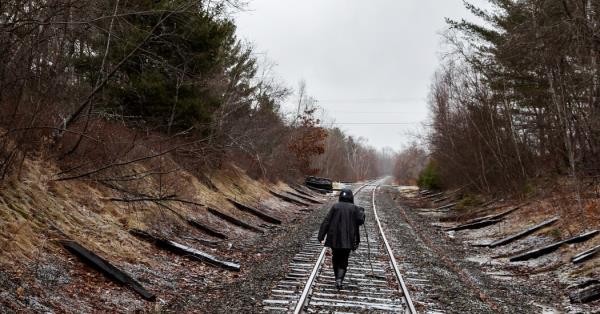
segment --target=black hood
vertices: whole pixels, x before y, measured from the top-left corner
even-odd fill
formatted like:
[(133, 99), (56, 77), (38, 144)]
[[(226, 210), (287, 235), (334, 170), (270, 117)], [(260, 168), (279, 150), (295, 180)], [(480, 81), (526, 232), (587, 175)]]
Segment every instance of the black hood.
[(342, 202), (354, 203), (353, 202), (353, 192), (349, 189), (345, 188), (340, 191), (339, 201)]

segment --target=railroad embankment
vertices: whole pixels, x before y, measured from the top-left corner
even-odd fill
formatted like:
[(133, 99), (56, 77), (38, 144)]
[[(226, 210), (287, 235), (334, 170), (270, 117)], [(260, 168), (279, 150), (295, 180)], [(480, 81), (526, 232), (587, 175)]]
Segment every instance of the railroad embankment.
[[(595, 312), (600, 309), (600, 271), (600, 199), (596, 184), (575, 184), (567, 182), (562, 184), (555, 184), (524, 197), (479, 197), (465, 194), (458, 190), (441, 192), (405, 190), (397, 199), (423, 222), (430, 225), (442, 236), (465, 247), (465, 259), (472, 262), (497, 281), (520, 282), (524, 286), (536, 287), (540, 310)], [(549, 296), (544, 300), (543, 295)]]
[(73, 313), (153, 311), (201, 311), (201, 299), (211, 294), (211, 288), (227, 285), (246, 276), (250, 265), (258, 264), (266, 257), (253, 251), (258, 246), (262, 246), (300, 217), (306, 216), (315, 208), (321, 206), (322, 198), (299, 186), (254, 180), (233, 164), (199, 178), (190, 172), (178, 170), (176, 176), (168, 176), (168, 170), (146, 167), (141, 164), (120, 166), (105, 177), (67, 179), (59, 167), (49, 163), (29, 158), (24, 160), (18, 175), (6, 181), (0, 191), (0, 313), (29, 312), (58, 312)]

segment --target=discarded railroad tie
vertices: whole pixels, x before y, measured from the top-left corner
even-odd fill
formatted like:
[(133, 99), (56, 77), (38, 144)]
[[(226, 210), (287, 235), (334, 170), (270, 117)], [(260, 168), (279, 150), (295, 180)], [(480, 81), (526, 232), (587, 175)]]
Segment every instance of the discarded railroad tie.
[[(476, 211), (471, 213), (472, 215), (476, 215), (493, 210), (503, 207), (503, 205), (499, 204), (494, 206), (489, 206), (489, 205)], [(524, 202), (512, 208), (515, 209), (519, 209), (528, 204), (528, 202)]]
[(488, 247), (492, 248), (507, 244), (524, 237), (542, 228), (550, 225), (554, 223), (559, 220), (559, 217), (554, 217), (550, 219), (538, 224), (528, 228), (522, 231), (510, 236), (493, 242), (488, 245)]
[(228, 236), (204, 224), (196, 220), (191, 219), (187, 220), (189, 224), (206, 233), (217, 238), (223, 239), (227, 239), (229, 237)]
[(127, 286), (144, 298), (145, 300), (152, 301), (156, 301), (156, 296), (152, 293), (146, 290), (141, 284), (126, 273), (113, 265), (109, 262), (81, 245), (74, 241), (70, 240), (61, 241), (61, 243), (66, 249), (85, 263), (89, 265), (103, 274), (107, 277), (116, 282)]
[(240, 267), (239, 263), (222, 260), (212, 255), (180, 243), (168, 239), (153, 235), (141, 230), (133, 229), (129, 232), (138, 237), (154, 244), (159, 247), (177, 254), (193, 258), (224, 269), (235, 271), (240, 271)]
[(228, 215), (216, 209), (209, 207), (208, 206), (208, 211), (212, 214), (216, 216), (233, 224), (243, 228), (246, 229), (260, 233), (264, 233), (265, 232), (261, 229), (257, 227), (251, 225), (238, 219)]
[(309, 193), (310, 192), (305, 191), (301, 189), (300, 190), (300, 186), (298, 187), (291, 186), (292, 189), (299, 193), (309, 197), (314, 197), (314, 195)]
[(295, 197), (299, 198), (303, 200), (305, 200), (314, 204), (322, 204), (322, 202), (313, 198), (309, 197), (296, 193), (289, 191), (284, 191), (287, 193)]
[(599, 253), (600, 253), (600, 245), (599, 245), (590, 249), (577, 254), (571, 258), (571, 261), (576, 264), (579, 263), (583, 262), (593, 257)]
[(269, 190), (270, 193), (278, 198), (279, 198), (285, 201), (296, 205), (308, 207), (310, 204), (304, 202), (287, 196), (280, 194), (271, 190)]
[(432, 203), (436, 204), (449, 199), (453, 196), (451, 195), (447, 195), (449, 196), (445, 196), (437, 199), (432, 200)]
[(242, 211), (248, 212), (249, 213), (260, 218), (261, 219), (267, 222), (275, 224), (281, 224), (282, 222), (281, 220), (263, 212), (257, 209), (247, 205), (238, 202), (232, 199), (228, 198), (228, 201), (234, 205), (237, 208)]
[(485, 219), (487, 220), (483, 220), (475, 222), (463, 224), (460, 225), (446, 230), (450, 231), (457, 231), (471, 229), (478, 229), (493, 225), (503, 220), (504, 219)]
[(447, 229), (447, 231), (455, 231), (469, 229), (476, 229), (485, 227), (491, 225), (495, 224), (503, 220), (504, 217), (517, 210), (522, 207), (519, 205), (498, 214), (490, 215), (473, 219), (466, 222), (458, 225), (454, 227)]
[(477, 207), (484, 208), (496, 202), (496, 199), (493, 199), (480, 205)]
[(307, 186), (306, 187), (313, 191), (326, 195), (327, 194), (332, 191), (316, 188), (317, 187)]
[(600, 299), (600, 285), (594, 285), (592, 286), (587, 288), (581, 291), (572, 293), (570, 295), (570, 301), (573, 303), (588, 303)]
[(518, 205), (516, 206), (511, 208), (503, 212), (496, 214), (486, 216), (474, 219), (472, 222), (480, 221), (484, 220), (497, 219), (502, 218), (516, 211), (522, 207), (524, 205)]
[(599, 232), (598, 230), (594, 230), (571, 238), (550, 244), (538, 249), (534, 249), (518, 255), (514, 256), (509, 259), (512, 262), (519, 261), (523, 261), (535, 258), (551, 253), (555, 251), (560, 247), (565, 244), (571, 244), (583, 242), (588, 240), (596, 236)]
[(437, 208), (433, 209), (433, 211), (439, 211), (443, 210), (450, 209), (458, 204), (455, 201), (454, 203), (446, 204), (448, 205), (441, 206)]
[(437, 192), (439, 193), (430, 194), (424, 197), (426, 199), (432, 199), (445, 194), (445, 192)]
[(191, 240), (207, 246), (216, 247), (219, 243), (218, 241), (214, 241), (200, 238), (189, 236), (184, 236), (183, 239)]

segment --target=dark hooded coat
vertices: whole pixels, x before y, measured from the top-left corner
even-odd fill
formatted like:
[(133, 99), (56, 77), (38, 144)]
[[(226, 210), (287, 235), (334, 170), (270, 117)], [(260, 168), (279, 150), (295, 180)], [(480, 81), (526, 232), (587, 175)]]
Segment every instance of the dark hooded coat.
[(355, 250), (360, 242), (360, 238), (359, 227), (364, 223), (365, 219), (364, 208), (354, 205), (352, 191), (348, 189), (342, 189), (338, 203), (334, 204), (325, 218), (320, 227), (318, 236), (318, 240), (321, 241), (326, 238), (325, 246), (335, 249), (351, 249)]

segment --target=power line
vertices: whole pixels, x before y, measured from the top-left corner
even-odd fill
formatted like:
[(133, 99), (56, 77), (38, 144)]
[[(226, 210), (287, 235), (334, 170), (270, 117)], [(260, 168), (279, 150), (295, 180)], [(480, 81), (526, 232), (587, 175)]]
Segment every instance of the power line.
[(393, 99), (387, 98), (361, 98), (363, 99), (357, 98), (359, 99), (317, 99), (321, 103), (394, 103), (403, 102), (420, 101), (424, 101), (424, 98), (397, 98)]
[(390, 123), (384, 122), (351, 122), (343, 123), (345, 122), (340, 123), (336, 122), (332, 122), (331, 124), (336, 125), (410, 125), (421, 124), (421, 122), (388, 122)]
[(329, 113), (331, 113), (338, 114), (336, 113), (353, 114), (413, 114), (416, 112), (408, 112), (388, 111), (347, 111), (329, 110), (325, 110)]

